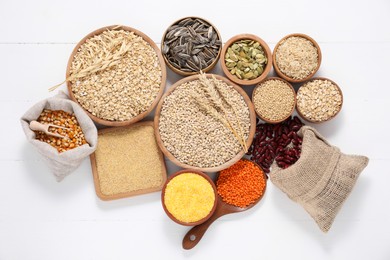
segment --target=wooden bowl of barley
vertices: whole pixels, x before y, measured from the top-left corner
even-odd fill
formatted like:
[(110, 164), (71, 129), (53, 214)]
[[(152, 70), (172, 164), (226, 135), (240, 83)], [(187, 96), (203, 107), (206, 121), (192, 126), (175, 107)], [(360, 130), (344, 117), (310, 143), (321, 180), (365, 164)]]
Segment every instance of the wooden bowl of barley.
[[(216, 172), (227, 168), (242, 158), (252, 143), (256, 127), (256, 116), (252, 102), (243, 89), (226, 78), (219, 75), (205, 74), (208, 79), (214, 78), (219, 82), (213, 86), (218, 86), (218, 91), (228, 98), (223, 101), (226, 113), (218, 110), (222, 117), (215, 115), (216, 108), (210, 108), (211, 100), (205, 100), (206, 105), (202, 104), (196, 96), (192, 96), (192, 91), (197, 92), (202, 85), (199, 81), (199, 75), (194, 75), (181, 79), (171, 86), (164, 94), (156, 108), (154, 121), (155, 127), (155, 134), (158, 145), (166, 157), (179, 167), (207, 172)], [(241, 141), (232, 133), (234, 128), (237, 134), (242, 137)], [(230, 117), (229, 123), (226, 119), (225, 114)]]
[(150, 38), (142, 32), (130, 27), (119, 25), (112, 25), (95, 30), (84, 37), (75, 47), (69, 59), (66, 74), (68, 91), (71, 99), (80, 105), (95, 123), (107, 126), (123, 126), (132, 124), (146, 117), (156, 106), (164, 91), (166, 80), (166, 67), (160, 50)]

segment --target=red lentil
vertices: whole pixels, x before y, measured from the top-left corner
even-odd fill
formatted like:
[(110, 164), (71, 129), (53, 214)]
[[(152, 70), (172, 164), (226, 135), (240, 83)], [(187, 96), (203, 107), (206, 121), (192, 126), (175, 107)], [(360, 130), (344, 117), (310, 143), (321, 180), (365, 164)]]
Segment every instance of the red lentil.
[(253, 203), (260, 198), (263, 194), (265, 189), (266, 181), (265, 176), (262, 170), (256, 165), (252, 162), (248, 160), (240, 160), (235, 164), (228, 168), (220, 172), (217, 182), (217, 190), (218, 194), (222, 197), (223, 201), (229, 204), (239, 207), (245, 207)]

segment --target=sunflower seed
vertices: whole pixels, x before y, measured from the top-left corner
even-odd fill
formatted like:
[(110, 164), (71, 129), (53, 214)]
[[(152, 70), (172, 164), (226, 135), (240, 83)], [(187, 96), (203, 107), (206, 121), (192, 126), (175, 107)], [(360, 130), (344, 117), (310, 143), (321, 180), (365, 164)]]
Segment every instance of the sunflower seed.
[(211, 27), (209, 27), (207, 34), (207, 38), (209, 39), (213, 39), (212, 38), (214, 34), (213, 33), (213, 28)]
[(166, 54), (167, 54), (169, 50), (169, 46), (168, 45), (164, 43), (163, 46), (163, 53)]
[(222, 45), (222, 43), (218, 36), (219, 36), (213, 27), (202, 19), (186, 18), (168, 28), (163, 41), (162, 52), (166, 57), (169, 63), (173, 66), (188, 72), (188, 70), (195, 72), (205, 69), (213, 63), (218, 55), (220, 49)]
[[(186, 59), (186, 60), (191, 58), (191, 56), (187, 54), (183, 53), (178, 53), (177, 56), (178, 57), (182, 59)], [(180, 46), (179, 46), (177, 47), (182, 47)]]

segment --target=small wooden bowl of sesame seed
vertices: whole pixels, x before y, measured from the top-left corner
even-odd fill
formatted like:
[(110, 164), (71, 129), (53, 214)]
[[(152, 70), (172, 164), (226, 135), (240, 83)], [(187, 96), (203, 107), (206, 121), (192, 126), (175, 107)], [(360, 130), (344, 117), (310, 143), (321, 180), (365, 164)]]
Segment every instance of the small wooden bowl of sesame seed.
[(321, 77), (313, 78), (299, 87), (297, 94), (297, 102), (296, 106), (298, 114), (305, 120), (314, 123), (321, 123), (333, 119), (341, 110), (343, 103), (343, 95), (341, 90), (337, 84), (333, 81), (327, 78)]
[(107, 126), (126, 126), (145, 118), (156, 106), (164, 91), (166, 80), (166, 67), (160, 51), (156, 44), (145, 34), (133, 28), (120, 25), (114, 25), (98, 29), (85, 36), (75, 47), (69, 58), (66, 74), (66, 81), (70, 98), (81, 106), (92, 120), (99, 124)]
[(165, 62), (170, 69), (176, 73), (183, 76), (189, 76), (199, 73), (200, 71), (207, 72), (214, 68), (218, 61), (222, 47), (222, 39), (220, 34), (216, 27), (211, 23), (203, 18), (190, 16), (182, 18), (172, 23), (164, 33), (161, 42), (161, 51)]
[(272, 53), (267, 43), (256, 35), (248, 34), (240, 34), (229, 39), (224, 45), (221, 53), (220, 64), (224, 74), (233, 82), (240, 85), (256, 85), (267, 77), (272, 67)]
[(255, 88), (252, 94), (252, 101), (254, 105), (255, 111), (258, 117), (264, 121), (270, 123), (274, 124), (279, 123), (287, 119), (293, 113), (296, 103), (296, 94), (294, 89), (290, 83), (285, 80), (281, 78), (275, 77), (270, 77), (259, 83)]
[(176, 223), (187, 226), (195, 226), (203, 223), (211, 217), (215, 211), (217, 204), (217, 191), (214, 183), (209, 176), (202, 172), (195, 170), (185, 169), (177, 172), (170, 176), (163, 187), (161, 195), (162, 206), (167, 215)]
[(306, 81), (312, 77), (318, 70), (320, 66), (322, 57), (320, 47), (316, 41), (307, 35), (298, 33), (291, 34), (284, 37), (276, 44), (272, 56), (274, 69), (278, 76), (292, 83), (298, 83)]

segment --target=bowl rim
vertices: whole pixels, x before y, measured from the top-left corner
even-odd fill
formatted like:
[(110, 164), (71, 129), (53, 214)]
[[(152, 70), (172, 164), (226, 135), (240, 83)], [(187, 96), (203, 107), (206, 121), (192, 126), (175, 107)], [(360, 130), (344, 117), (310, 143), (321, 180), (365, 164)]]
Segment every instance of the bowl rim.
[[(342, 91), (338, 84), (336, 83), (332, 80), (328, 78), (324, 77), (314, 77), (312, 78), (301, 85), (300, 85), (298, 89), (297, 94), (296, 110), (300, 117), (309, 122), (318, 124), (329, 121), (338, 115), (342, 109), (343, 103), (344, 100)], [(301, 88), (301, 87), (310, 82), (314, 81), (315, 80), (330, 81), (331, 83), (335, 85), (339, 92), (341, 96), (341, 104), (339, 109), (336, 113), (336, 114), (331, 117), (328, 118), (328, 119), (320, 121), (315, 121), (308, 118), (302, 114), (299, 108), (298, 103), (298, 94)]]
[(164, 33), (163, 33), (160, 45), (161, 52), (163, 59), (165, 63), (168, 67), (170, 69), (174, 72), (182, 76), (189, 76), (199, 74), (199, 72), (198, 71), (190, 72), (183, 71), (173, 66), (169, 61), (166, 56), (162, 51), (165, 37), (169, 28), (174, 25), (185, 19), (190, 18), (199, 19), (207, 23), (214, 28), (218, 36), (218, 38), (221, 42), (221, 45), (218, 51), (218, 53), (213, 62), (208, 66), (201, 71), (207, 73), (208, 72), (214, 68), (218, 62), (222, 49), (222, 38), (220, 33), (218, 29), (209, 21), (208, 20), (201, 17), (195, 16), (188, 16), (178, 19), (168, 26)]
[[(247, 33), (242, 33), (244, 34), (239, 34), (232, 37), (224, 44), (222, 50), (220, 60), (220, 65), (225, 76), (232, 81), (237, 84), (245, 86), (254, 85), (258, 84), (260, 82), (265, 79), (271, 70), (273, 61), (272, 54), (271, 50), (266, 42), (262, 39), (256, 35)], [(225, 56), (228, 48), (234, 43), (240, 40), (244, 40), (246, 39), (252, 40), (259, 43), (262, 47), (267, 57), (267, 64), (264, 69), (262, 74), (256, 78), (251, 80), (243, 80), (230, 73), (225, 63)]]
[[(322, 59), (322, 55), (320, 47), (318, 43), (311, 37), (305, 34), (301, 33), (293, 33), (283, 37), (282, 39), (278, 41), (273, 50), (272, 58), (273, 60), (273, 67), (277, 75), (282, 78), (289, 82), (294, 83), (301, 83), (306, 81), (310, 79), (316, 74), (319, 69), (321, 65)], [(291, 37), (300, 37), (310, 41), (314, 46), (317, 50), (318, 58), (318, 62), (317, 66), (313, 72), (304, 78), (300, 79), (295, 79), (288, 76), (283, 73), (279, 68), (276, 61), (276, 52), (281, 43), (285, 40)]]
[(72, 90), (72, 84), (70, 81), (66, 81), (66, 83), (70, 99), (78, 104), (87, 114), (93, 121), (99, 124), (106, 126), (124, 126), (132, 124), (141, 120), (151, 113), (157, 104), (159, 100), (163, 94), (165, 88), (167, 77), (166, 66), (162, 57), (162, 55), (159, 49), (152, 39), (142, 32), (134, 28), (122, 25), (112, 25), (108, 26), (102, 27), (91, 32), (81, 39), (74, 48), (69, 58), (66, 71), (66, 79), (70, 76), (71, 67), (74, 57), (81, 45), (85, 43), (88, 39), (100, 34), (107, 30), (123, 30), (133, 32), (137, 35), (141, 37), (148, 43), (149, 43), (154, 50), (157, 56), (161, 69), (161, 79), (160, 88), (153, 102), (148, 109), (136, 116), (128, 120), (122, 121), (114, 121), (103, 119), (93, 115), (82, 106), (75, 97)]
[[(218, 195), (216, 186), (214, 182), (208, 175), (201, 171), (192, 169), (183, 169), (174, 173), (169, 177), (168, 177), (163, 186), (161, 192), (161, 202), (164, 210), (170, 219), (179, 224), (186, 226), (195, 226), (203, 223), (209, 219), (214, 213), (216, 209), (217, 205), (217, 197)], [(207, 180), (211, 185), (213, 189), (214, 195), (214, 203), (212, 208), (210, 212), (203, 218), (197, 221), (193, 222), (185, 222), (181, 221), (174, 217), (172, 213), (166, 208), (165, 201), (165, 194), (166, 188), (169, 182), (174, 178), (184, 173), (197, 174), (201, 176)]]
[[(257, 84), (253, 90), (251, 100), (254, 106), (255, 111), (257, 116), (262, 120), (265, 122), (273, 124), (276, 124), (282, 122), (292, 115), (296, 106), (297, 101), (296, 96), (296, 92), (293, 86), (289, 82), (282, 78), (278, 77), (268, 77)], [(291, 110), (289, 114), (285, 117), (283, 119), (274, 121), (264, 118), (258, 111), (254, 102), (254, 98), (256, 90), (264, 83), (271, 80), (278, 80), (283, 82), (288, 85), (293, 92), (294, 98), (294, 105)]]
[[(176, 165), (182, 168), (197, 170), (205, 172), (214, 172), (222, 170), (227, 168), (232, 165), (240, 159), (245, 155), (245, 151), (241, 149), (235, 156), (225, 163), (215, 167), (207, 167), (203, 168), (189, 165), (181, 162), (172, 155), (166, 148), (163, 143), (159, 130), (159, 123), (161, 112), (162, 106), (164, 102), (165, 97), (169, 95), (180, 85), (184, 83), (198, 79), (199, 75), (193, 75), (184, 78), (178, 81), (171, 86), (164, 94), (160, 100), (156, 108), (155, 113), (154, 121), (155, 127), (155, 134), (157, 142), (164, 155), (172, 162)], [(248, 107), (249, 111), (250, 121), (250, 126), (248, 139), (246, 140), (246, 144), (248, 148), (251, 144), (253, 140), (256, 128), (256, 115), (253, 104), (247, 94), (243, 89), (224, 77), (216, 74), (204, 74), (209, 78), (213, 76), (218, 79), (223, 81), (227, 84), (233, 87), (243, 98)]]

